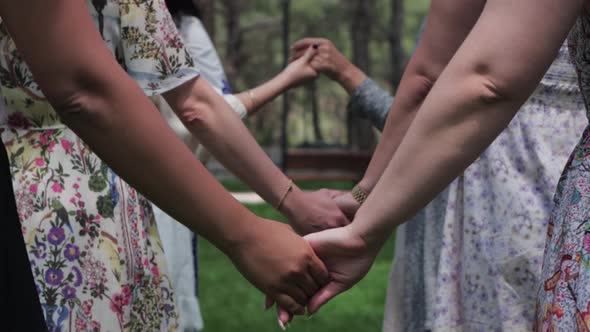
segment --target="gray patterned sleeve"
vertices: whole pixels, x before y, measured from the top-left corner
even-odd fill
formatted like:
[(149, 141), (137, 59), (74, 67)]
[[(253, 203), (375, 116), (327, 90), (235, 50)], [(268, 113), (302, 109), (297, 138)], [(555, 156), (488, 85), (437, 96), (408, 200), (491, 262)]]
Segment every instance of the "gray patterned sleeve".
[(355, 91), (351, 96), (347, 109), (350, 112), (359, 114), (363, 117), (369, 119), (374, 126), (382, 132), (386, 120), (394, 100), (394, 98), (386, 91), (381, 88), (371, 79), (366, 79)]
[[(394, 98), (391, 94), (381, 88), (371, 79), (366, 79), (355, 91), (351, 97), (347, 109), (350, 112), (354, 112), (359, 114), (363, 117), (369, 119), (374, 126), (382, 132), (389, 112), (393, 104)], [(418, 31), (417, 41), (419, 41), (423, 33), (427, 17), (425, 17)]]

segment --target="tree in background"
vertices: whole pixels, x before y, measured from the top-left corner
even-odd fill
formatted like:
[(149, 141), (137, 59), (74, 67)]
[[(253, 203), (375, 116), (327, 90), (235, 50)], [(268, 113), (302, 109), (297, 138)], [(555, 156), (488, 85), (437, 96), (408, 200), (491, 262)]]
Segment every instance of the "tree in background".
[[(291, 43), (303, 37), (324, 37), (331, 40), (360, 67), (368, 71), (380, 85), (394, 91), (405, 64), (408, 53), (414, 48), (415, 37), (429, 4), (429, 0), (291, 0)], [(234, 90), (240, 91), (261, 83), (282, 69), (281, 0), (193, 0), (202, 5), (204, 24), (212, 34)], [(294, 91), (290, 94), (289, 139), (291, 146), (297, 146), (310, 140), (324, 140), (328, 143), (345, 145), (350, 142), (359, 149), (372, 149), (376, 137), (361, 131), (368, 130), (368, 126), (360, 126), (351, 142), (348, 136), (346, 106), (349, 96), (336, 84), (322, 77), (314, 86)], [(280, 131), (281, 101), (271, 104), (259, 115), (249, 120), (247, 124), (259, 141), (268, 146), (279, 145)]]
[[(370, 44), (372, 36), (373, 26), (375, 19), (375, 6), (376, 0), (357, 0), (353, 1), (347, 0), (342, 1), (349, 5), (349, 14), (351, 25), (351, 36), (353, 53), (352, 58), (354, 64), (370, 76), (371, 72)], [(348, 141), (352, 148), (357, 150), (368, 151), (372, 150), (376, 143), (375, 134), (372, 126), (370, 122), (359, 117), (358, 114), (348, 114), (347, 121), (349, 136)]]
[(396, 91), (401, 80), (406, 63), (406, 54), (403, 48), (402, 40), (404, 31), (404, 0), (391, 0), (391, 26), (388, 33), (391, 51), (391, 82), (393, 90)]

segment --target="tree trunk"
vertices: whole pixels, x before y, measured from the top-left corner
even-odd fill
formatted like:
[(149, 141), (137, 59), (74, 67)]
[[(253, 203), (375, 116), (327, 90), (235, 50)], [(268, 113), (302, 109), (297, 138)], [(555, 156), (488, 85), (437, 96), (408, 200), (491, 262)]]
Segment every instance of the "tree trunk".
[(316, 142), (323, 142), (324, 140), (321, 130), (319, 115), (318, 102), (317, 89), (317, 85), (315, 81), (310, 83), (308, 87), (308, 91), (310, 96), (311, 102), (312, 123), (313, 123), (314, 138)]
[(205, 28), (213, 41), (215, 41), (215, 29), (215, 0), (193, 0), (200, 10), (202, 17), (202, 21)]
[(237, 0), (222, 0), (226, 22), (226, 31), (227, 35), (226, 50), (226, 73), (230, 82), (236, 82), (239, 74), (239, 69), (243, 61), (243, 48), (242, 50), (243, 42), (242, 33), (240, 27), (240, 14), (243, 8), (243, 1)]
[(406, 58), (402, 43), (403, 30), (404, 26), (404, 0), (392, 0), (391, 3), (391, 29), (389, 33), (389, 39), (391, 51), (391, 63), (392, 67), (391, 78), (393, 88), (395, 93), (401, 80), (405, 66)]
[[(375, 0), (356, 0), (351, 2), (351, 30), (353, 54), (353, 61), (355, 65), (369, 75), (371, 71), (369, 46), (371, 38), (373, 20), (375, 5)], [(372, 126), (369, 121), (362, 119), (356, 114), (350, 114), (348, 118), (349, 138), (349, 144), (355, 149), (366, 151), (373, 150), (376, 141)]]

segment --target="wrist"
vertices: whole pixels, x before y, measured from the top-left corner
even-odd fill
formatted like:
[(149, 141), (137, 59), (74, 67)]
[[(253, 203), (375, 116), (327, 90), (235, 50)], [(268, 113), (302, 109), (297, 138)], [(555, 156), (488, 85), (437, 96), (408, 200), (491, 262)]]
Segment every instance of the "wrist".
[(275, 86), (276, 87), (282, 91), (286, 90), (296, 85), (294, 73), (291, 71), (289, 67), (287, 67), (272, 79), (271, 81)]
[(302, 205), (301, 204), (304, 200), (304, 192), (300, 188), (293, 184), (292, 188), (284, 199), (282, 204), (278, 210), (286, 217), (290, 220), (298, 213), (302, 213), (301, 212)]
[(358, 204), (359, 207), (362, 206), (368, 197), (370, 192), (366, 190), (359, 184), (357, 184), (351, 191), (350, 193), (353, 198)]
[(363, 253), (370, 253), (375, 256), (381, 249), (385, 242), (378, 238), (374, 238), (368, 234), (363, 233), (359, 227), (354, 226), (355, 222), (343, 227), (343, 228), (348, 235), (346, 240), (353, 243), (356, 243), (356, 250)]
[(217, 241), (216, 246), (225, 254), (232, 259), (242, 251), (244, 247), (252, 243), (255, 243), (259, 237), (258, 231), (265, 229), (262, 224), (264, 220), (249, 212), (249, 215), (241, 218), (240, 222), (234, 224), (231, 228), (224, 231), (219, 241)]
[(370, 195), (375, 185), (375, 182), (365, 176), (357, 183), (356, 187), (360, 188), (362, 191), (368, 195)]
[(339, 72), (337, 76), (337, 80), (342, 87), (351, 95), (352, 95), (356, 90), (368, 77), (365, 73), (351, 63), (349, 62), (342, 71)]

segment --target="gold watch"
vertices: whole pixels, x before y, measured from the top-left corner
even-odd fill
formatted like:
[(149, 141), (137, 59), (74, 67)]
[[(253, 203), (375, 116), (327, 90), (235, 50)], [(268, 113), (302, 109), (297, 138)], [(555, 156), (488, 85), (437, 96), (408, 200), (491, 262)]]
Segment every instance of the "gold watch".
[(357, 185), (352, 189), (351, 194), (356, 201), (361, 205), (365, 202), (369, 195), (369, 194), (362, 189), (359, 185)]

